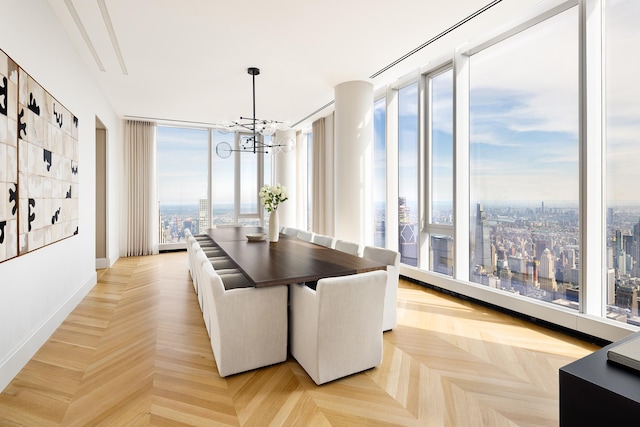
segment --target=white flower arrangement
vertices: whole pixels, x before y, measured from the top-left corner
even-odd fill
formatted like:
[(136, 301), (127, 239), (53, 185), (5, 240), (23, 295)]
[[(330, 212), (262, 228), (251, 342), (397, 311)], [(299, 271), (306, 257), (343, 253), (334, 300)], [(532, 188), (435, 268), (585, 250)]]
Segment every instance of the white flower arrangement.
[(287, 200), (288, 198), (285, 187), (279, 184), (275, 186), (271, 186), (267, 184), (262, 187), (259, 192), (259, 196), (261, 201), (261, 204), (270, 212), (277, 210), (279, 204)]

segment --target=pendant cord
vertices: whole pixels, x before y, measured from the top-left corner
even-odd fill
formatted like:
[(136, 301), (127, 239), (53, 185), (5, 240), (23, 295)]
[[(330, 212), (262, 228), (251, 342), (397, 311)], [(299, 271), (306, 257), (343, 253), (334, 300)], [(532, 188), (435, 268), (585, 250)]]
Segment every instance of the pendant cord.
[(256, 152), (256, 142), (257, 144), (256, 135), (256, 109), (255, 88), (255, 74), (252, 74), (253, 90), (253, 149), (254, 155)]

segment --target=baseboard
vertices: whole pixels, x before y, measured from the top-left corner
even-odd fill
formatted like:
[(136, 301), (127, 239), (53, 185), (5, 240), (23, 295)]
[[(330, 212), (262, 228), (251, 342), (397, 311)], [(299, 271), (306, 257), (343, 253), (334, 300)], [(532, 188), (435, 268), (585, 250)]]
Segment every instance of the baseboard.
[(109, 258), (96, 258), (95, 267), (97, 269), (106, 269), (111, 267), (111, 264)]
[(4, 360), (0, 361), (0, 391), (3, 391), (6, 387), (20, 371), (60, 325), (89, 292), (93, 288), (97, 281), (97, 276), (95, 271), (84, 284), (60, 307), (47, 318), (43, 320), (39, 326), (14, 349)]
[(179, 243), (165, 243), (158, 245), (159, 252), (169, 252), (173, 251), (186, 250), (186, 244), (185, 242), (181, 242)]
[(102, 269), (107, 269), (112, 267), (118, 259), (120, 257), (116, 256), (115, 258), (96, 258), (96, 263), (95, 267), (97, 270)]

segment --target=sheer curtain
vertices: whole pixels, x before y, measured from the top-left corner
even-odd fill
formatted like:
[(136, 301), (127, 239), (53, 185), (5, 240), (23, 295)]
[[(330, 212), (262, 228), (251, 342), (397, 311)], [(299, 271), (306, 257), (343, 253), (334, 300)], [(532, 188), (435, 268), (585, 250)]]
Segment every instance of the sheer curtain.
[(325, 118), (321, 118), (313, 122), (312, 127), (312, 196), (312, 231), (321, 234), (327, 234), (328, 231), (326, 225), (327, 221), (325, 209), (327, 192), (326, 184), (327, 164), (327, 153), (325, 129)]
[(306, 167), (307, 162), (306, 155), (307, 151), (306, 146), (306, 136), (300, 131), (296, 131), (296, 147), (295, 151), (296, 159), (296, 174), (297, 178), (296, 191), (296, 217), (295, 215), (296, 220), (295, 224), (284, 224), (288, 226), (293, 226), (297, 228), (306, 229), (307, 219), (307, 203), (306, 186), (307, 188)]
[(125, 127), (125, 138), (127, 157), (128, 210), (127, 225), (127, 246), (126, 250), (127, 256), (149, 255), (158, 253), (158, 209), (156, 191), (156, 127), (154, 123), (149, 122), (127, 121)]

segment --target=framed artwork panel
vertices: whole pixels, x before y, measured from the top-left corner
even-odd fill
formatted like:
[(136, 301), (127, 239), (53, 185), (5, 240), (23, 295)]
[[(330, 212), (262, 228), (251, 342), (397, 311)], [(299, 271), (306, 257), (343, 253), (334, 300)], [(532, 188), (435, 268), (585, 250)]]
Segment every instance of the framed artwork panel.
[(0, 263), (74, 235), (78, 233), (78, 180), (79, 174), (78, 119), (4, 53), (0, 50), (0, 196)]

